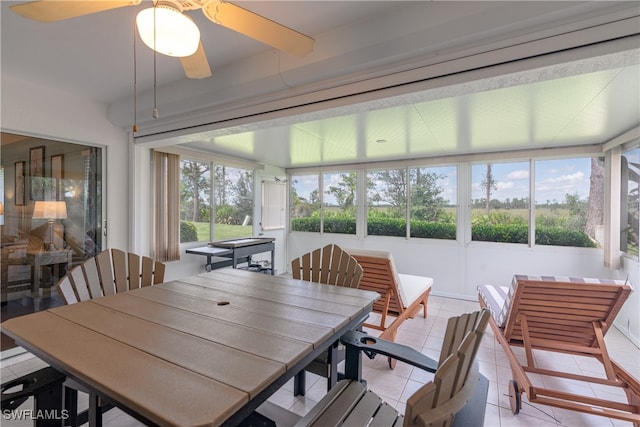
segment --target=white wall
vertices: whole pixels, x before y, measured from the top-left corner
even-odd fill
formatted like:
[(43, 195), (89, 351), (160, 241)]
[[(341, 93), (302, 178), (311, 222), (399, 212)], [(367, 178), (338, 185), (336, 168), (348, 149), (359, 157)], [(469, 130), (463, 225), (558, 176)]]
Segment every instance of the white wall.
[(129, 182), (128, 165), (127, 134), (106, 120), (106, 106), (91, 102), (74, 94), (66, 93), (23, 80), (18, 77), (3, 74), (1, 95), (2, 115), (1, 130), (5, 132), (45, 138), (58, 141), (105, 147), (106, 169), (105, 173), (107, 194), (105, 202), (108, 227), (107, 246), (128, 249), (130, 243), (128, 238), (129, 216), (127, 195)]
[(347, 235), (292, 232), (287, 239), (288, 259), (294, 259), (304, 253), (330, 243), (337, 244), (345, 249), (360, 248), (392, 252), (398, 272), (426, 276), (434, 278), (432, 293), (436, 295), (473, 300), (477, 300), (477, 286), (482, 284), (509, 285), (513, 274), (551, 275), (624, 279), (629, 273), (629, 281), (635, 289), (614, 323), (621, 331), (640, 347), (640, 301), (638, 263), (625, 258), (625, 270), (607, 270), (603, 264), (603, 251), (599, 249), (541, 246), (531, 248), (526, 245), (483, 242), (472, 242), (466, 245), (457, 242), (432, 239), (407, 239), (394, 237), (369, 236), (362, 239)]

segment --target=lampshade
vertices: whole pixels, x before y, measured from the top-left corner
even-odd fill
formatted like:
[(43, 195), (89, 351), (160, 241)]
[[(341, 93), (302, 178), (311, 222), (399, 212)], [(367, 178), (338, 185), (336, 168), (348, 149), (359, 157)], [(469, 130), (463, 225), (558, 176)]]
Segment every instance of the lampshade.
[(36, 201), (34, 206), (33, 219), (63, 219), (67, 217), (66, 203), (63, 201)]
[[(193, 55), (198, 48), (200, 40), (200, 33), (198, 28), (194, 22), (188, 17), (173, 7), (165, 5), (157, 5), (156, 7), (148, 8), (139, 12), (136, 19), (138, 31), (143, 42), (150, 48), (158, 52), (169, 56), (178, 57), (185, 57)], [(154, 37), (154, 28), (155, 30), (155, 40)]]

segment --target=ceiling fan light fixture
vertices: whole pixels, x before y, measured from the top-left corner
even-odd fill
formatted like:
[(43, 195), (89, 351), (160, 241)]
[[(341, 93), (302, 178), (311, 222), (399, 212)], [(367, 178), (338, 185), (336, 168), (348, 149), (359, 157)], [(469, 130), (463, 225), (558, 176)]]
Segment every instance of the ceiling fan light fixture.
[[(178, 10), (170, 6), (158, 5), (155, 7), (145, 9), (138, 13), (136, 21), (138, 31), (143, 42), (150, 48), (162, 54), (174, 57), (187, 57), (192, 55), (197, 51), (200, 41), (200, 33), (198, 28), (192, 20)], [(154, 13), (155, 15), (155, 25), (154, 22)]]

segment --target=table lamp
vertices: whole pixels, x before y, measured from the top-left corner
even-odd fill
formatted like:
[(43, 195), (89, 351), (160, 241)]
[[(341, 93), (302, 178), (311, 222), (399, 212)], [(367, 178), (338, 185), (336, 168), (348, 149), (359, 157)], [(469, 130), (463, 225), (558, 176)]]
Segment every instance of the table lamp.
[(36, 201), (35, 203), (33, 217), (35, 219), (47, 219), (48, 224), (47, 239), (45, 242), (45, 246), (50, 250), (57, 250), (53, 242), (53, 225), (55, 220), (67, 218), (66, 202), (62, 201)]

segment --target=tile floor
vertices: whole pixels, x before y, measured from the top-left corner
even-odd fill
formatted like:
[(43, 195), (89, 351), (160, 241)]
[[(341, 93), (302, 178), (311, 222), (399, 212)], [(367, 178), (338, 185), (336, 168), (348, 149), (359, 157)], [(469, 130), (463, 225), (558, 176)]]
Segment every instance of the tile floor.
[[(509, 365), (500, 345), (496, 342), (489, 328), (488, 333), (483, 340), (479, 354), (480, 372), (490, 379), (490, 385), (484, 425), (492, 427), (532, 426), (541, 427), (553, 426), (590, 427), (629, 426), (633, 424), (607, 418), (528, 403), (525, 394), (520, 415), (514, 416), (511, 412), (507, 395), (507, 384), (511, 376)], [(433, 358), (437, 358), (448, 318), (466, 312), (477, 310), (479, 305), (474, 302), (432, 296), (429, 301), (428, 315), (426, 319), (421, 316), (404, 322), (397, 335), (396, 341), (411, 346)], [(378, 357), (372, 361), (364, 357), (363, 374), (370, 388), (399, 410), (403, 412), (406, 399), (423, 384), (431, 379), (431, 375), (400, 362), (393, 371), (388, 368), (386, 358)], [(307, 374), (307, 392), (305, 397), (293, 397), (293, 382), (288, 383), (270, 398), (270, 402), (302, 416), (322, 397), (326, 390), (326, 380), (311, 374)], [(610, 356), (636, 377), (640, 379), (640, 350), (613, 327), (606, 336)], [(591, 372), (601, 376), (600, 364), (590, 359), (541, 353), (536, 356), (539, 365), (547, 367), (560, 366), (584, 373)], [(23, 355), (1, 365), (2, 382), (38, 369), (45, 365), (39, 359)], [(104, 414), (104, 426), (130, 427), (142, 425), (119, 410), (115, 409)], [(587, 393), (612, 399), (612, 395), (626, 403), (623, 393), (611, 394), (611, 388), (577, 382), (568, 386)], [(6, 427), (32, 425), (27, 421), (16, 421), (3, 418), (1, 424)], [(30, 408), (30, 402), (26, 402), (24, 408)]]

